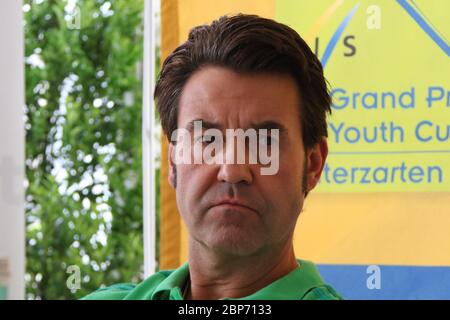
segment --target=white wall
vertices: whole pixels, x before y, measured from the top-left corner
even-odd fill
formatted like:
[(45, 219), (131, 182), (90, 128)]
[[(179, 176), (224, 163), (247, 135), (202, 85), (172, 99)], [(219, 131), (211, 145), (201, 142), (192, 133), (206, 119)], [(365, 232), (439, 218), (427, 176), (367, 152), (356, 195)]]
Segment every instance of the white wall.
[(22, 0), (0, 0), (0, 7), (0, 256), (6, 255), (9, 259), (11, 275), (9, 289), (9, 299), (24, 299), (24, 294), (25, 245), (24, 222), (24, 140), (23, 117), (24, 93), (24, 58), (22, 24)]

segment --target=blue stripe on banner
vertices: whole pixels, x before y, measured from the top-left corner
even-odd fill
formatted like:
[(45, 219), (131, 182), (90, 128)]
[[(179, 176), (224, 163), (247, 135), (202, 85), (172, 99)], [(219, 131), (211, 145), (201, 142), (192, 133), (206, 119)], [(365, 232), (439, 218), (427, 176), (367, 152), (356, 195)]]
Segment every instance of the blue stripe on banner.
[(323, 67), (324, 69), (339, 39), (358, 8), (359, 7), (359, 3), (357, 3), (347, 15), (338, 27), (328, 44), (322, 57), (321, 63)]
[(345, 299), (353, 299), (357, 300), (364, 299), (377, 300), (384, 299), (388, 300), (399, 299), (439, 299), (450, 300), (450, 267), (412, 266), (396, 266), (378, 265), (380, 278), (380, 289), (372, 288), (376, 282), (371, 277), (375, 276), (373, 271), (368, 272), (368, 265), (322, 265), (318, 264), (318, 269), (325, 281), (338, 291)]
[(403, 8), (416, 22), (427, 34), (447, 55), (448, 56), (450, 56), (450, 47), (427, 23), (414, 9), (406, 0), (397, 0), (397, 1)]

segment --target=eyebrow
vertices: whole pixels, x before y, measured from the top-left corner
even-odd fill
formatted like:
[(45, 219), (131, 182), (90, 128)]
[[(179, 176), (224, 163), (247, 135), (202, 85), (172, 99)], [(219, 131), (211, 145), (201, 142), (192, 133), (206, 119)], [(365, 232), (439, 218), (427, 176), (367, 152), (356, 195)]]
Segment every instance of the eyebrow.
[(267, 129), (271, 130), (274, 129), (278, 129), (281, 136), (282, 135), (286, 135), (288, 131), (288, 129), (282, 124), (278, 122), (270, 120), (266, 121), (264, 121), (260, 123), (256, 123), (251, 125), (250, 127), (257, 130), (262, 129)]
[[(271, 130), (274, 129), (278, 129), (281, 136), (282, 135), (286, 135), (288, 131), (288, 129), (282, 124), (278, 122), (272, 120), (268, 120), (258, 123), (252, 123), (249, 128), (256, 129), (254, 130), (265, 129)], [(186, 126), (187, 131), (193, 131), (194, 129), (194, 124), (197, 120), (202, 122), (202, 128), (208, 129), (213, 128), (219, 129), (222, 130), (223, 126), (218, 123), (213, 122), (204, 120), (204, 119), (199, 118), (199, 119), (190, 120)]]
[(204, 120), (199, 118), (200, 119), (195, 119), (188, 122), (185, 128), (189, 131), (193, 131), (194, 129), (194, 123), (198, 121), (201, 121), (202, 125), (202, 128), (208, 129), (215, 128), (220, 129), (223, 127), (218, 123), (216, 123)]

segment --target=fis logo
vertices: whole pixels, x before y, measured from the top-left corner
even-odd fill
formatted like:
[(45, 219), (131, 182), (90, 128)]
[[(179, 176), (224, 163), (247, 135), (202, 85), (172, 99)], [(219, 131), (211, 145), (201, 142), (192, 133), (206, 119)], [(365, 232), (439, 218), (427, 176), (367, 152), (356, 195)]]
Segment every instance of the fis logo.
[[(342, 43), (343, 49), (341, 52), (344, 57), (354, 57), (357, 53), (357, 37), (353, 34), (345, 34), (344, 32), (354, 16), (360, 8), (360, 2), (356, 3), (348, 12), (340, 23), (327, 44), (323, 51), (321, 47), (321, 41), (318, 35), (320, 30), (330, 19), (337, 11), (339, 7), (343, 4), (344, 0), (337, 0), (331, 6), (327, 8), (312, 26), (305, 35), (306, 42), (313, 45), (313, 50), (320, 60), (324, 68), (325, 68), (332, 54), (336, 54), (335, 50), (338, 44)], [(437, 29), (419, 8), (413, 0), (395, 0), (402, 11), (406, 12), (418, 26), (447, 56), (450, 56), (450, 47), (447, 40)], [(365, 13), (367, 14), (366, 23), (367, 30), (377, 30), (381, 29), (381, 8), (377, 5), (371, 5), (366, 8)]]

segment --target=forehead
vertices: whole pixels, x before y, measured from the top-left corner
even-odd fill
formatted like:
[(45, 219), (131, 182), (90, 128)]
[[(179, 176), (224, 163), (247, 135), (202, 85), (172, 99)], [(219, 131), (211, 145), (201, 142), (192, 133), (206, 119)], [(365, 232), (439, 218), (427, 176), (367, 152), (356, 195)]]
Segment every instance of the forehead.
[(297, 87), (293, 78), (288, 75), (270, 74), (241, 74), (223, 67), (209, 66), (201, 69), (193, 74), (184, 86), (179, 103), (178, 125), (183, 126), (191, 120), (200, 118), (220, 122), (226, 122), (231, 125), (241, 126), (249, 122), (275, 120), (286, 123), (299, 121), (298, 118), (300, 101)]

